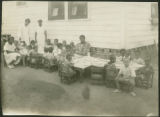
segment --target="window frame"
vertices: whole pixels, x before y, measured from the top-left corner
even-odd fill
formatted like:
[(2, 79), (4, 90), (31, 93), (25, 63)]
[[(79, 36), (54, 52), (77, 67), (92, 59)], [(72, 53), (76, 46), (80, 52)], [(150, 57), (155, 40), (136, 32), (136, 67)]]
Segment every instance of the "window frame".
[(82, 21), (90, 21), (91, 19), (91, 5), (92, 7), (91, 2), (87, 2), (87, 7), (88, 17), (83, 19), (69, 19), (68, 16), (68, 1), (64, 2), (64, 19), (60, 20), (47, 20), (51, 22), (53, 21), (56, 22), (54, 21), (59, 22), (64, 22), (65, 21), (70, 22), (73, 21), (71, 22), (75, 21), (73, 22)]

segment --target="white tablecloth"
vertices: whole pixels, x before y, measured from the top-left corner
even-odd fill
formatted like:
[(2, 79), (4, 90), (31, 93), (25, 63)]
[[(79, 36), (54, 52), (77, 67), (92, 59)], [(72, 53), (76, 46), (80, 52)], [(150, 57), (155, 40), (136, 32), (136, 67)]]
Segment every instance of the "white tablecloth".
[[(73, 61), (74, 67), (84, 69), (90, 66), (105, 67), (103, 66), (109, 62), (109, 60), (101, 59), (102, 58), (97, 58), (89, 56), (84, 56), (76, 55), (73, 57)], [(144, 66), (136, 63), (131, 62), (130, 64), (133, 69), (135, 70), (141, 67), (142, 67)], [(119, 69), (124, 65), (122, 61), (117, 60), (115, 64), (118, 69), (119, 67)]]

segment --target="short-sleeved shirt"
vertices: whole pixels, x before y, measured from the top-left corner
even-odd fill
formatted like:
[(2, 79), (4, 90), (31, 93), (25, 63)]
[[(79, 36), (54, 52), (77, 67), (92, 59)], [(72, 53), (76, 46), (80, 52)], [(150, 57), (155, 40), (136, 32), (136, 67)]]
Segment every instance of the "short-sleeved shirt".
[(60, 49), (56, 46), (54, 46), (53, 52), (54, 56), (57, 56), (61, 54), (61, 49)]
[(135, 71), (129, 66), (128, 67), (122, 66), (122, 67), (119, 72), (119, 74), (121, 74), (125, 77), (136, 77)]
[(18, 37), (22, 39), (24, 42), (25, 40), (25, 42), (28, 46), (30, 43), (30, 38), (31, 32), (29, 24), (28, 26), (24, 26), (23, 24), (22, 28), (21, 26), (18, 33)]
[(90, 49), (90, 44), (87, 42), (83, 43), (85, 44), (80, 43), (76, 45), (76, 54), (84, 55), (85, 57), (87, 55)]
[(8, 42), (6, 43), (5, 43), (4, 47), (4, 51), (8, 51), (6, 50), (11, 51), (15, 51), (16, 48), (13, 42), (13, 44), (9, 44)]

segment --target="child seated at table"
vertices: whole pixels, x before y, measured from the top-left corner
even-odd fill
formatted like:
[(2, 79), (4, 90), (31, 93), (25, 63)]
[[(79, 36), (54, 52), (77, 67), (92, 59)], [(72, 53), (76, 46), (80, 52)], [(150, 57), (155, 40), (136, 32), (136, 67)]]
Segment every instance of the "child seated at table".
[(126, 51), (124, 56), (123, 60), (126, 59), (131, 60), (130, 52)]
[(144, 80), (149, 82), (151, 77), (153, 76), (151, 76), (154, 72), (154, 71), (150, 61), (150, 59), (148, 56), (145, 60), (145, 66), (141, 68), (138, 69), (136, 73), (137, 73), (136, 76), (137, 74), (136, 81), (136, 85), (138, 82), (138, 85), (141, 85), (143, 79)]
[(35, 53), (37, 53), (37, 49), (36, 42), (33, 40), (31, 40), (30, 45), (28, 47), (28, 53), (29, 55)]
[(65, 52), (66, 55), (69, 54), (72, 56), (73, 56), (72, 49), (70, 45), (67, 45), (66, 48), (66, 54)]
[(56, 65), (56, 59), (53, 54), (53, 49), (54, 48), (50, 47), (46, 50), (48, 51), (45, 51), (43, 58), (44, 56), (43, 61), (43, 63), (46, 69), (47, 68), (48, 70), (52, 70), (52, 67)]
[[(30, 45), (28, 47), (28, 52), (27, 63), (26, 61), (27, 65), (30, 65), (31, 61), (32, 61), (32, 56), (34, 58), (34, 55), (38, 54), (37, 53), (37, 46), (35, 41), (33, 40), (31, 40)], [(36, 59), (33, 59), (34, 60)]]
[(120, 92), (120, 83), (124, 83), (129, 84), (130, 88), (130, 92), (132, 96), (136, 96), (136, 93), (134, 91), (135, 82), (135, 78), (136, 74), (135, 76), (135, 71), (129, 66), (130, 62), (128, 59), (126, 59), (123, 61), (124, 65), (120, 70), (118, 74), (118, 75), (115, 80), (116, 86), (117, 89), (113, 92), (117, 92), (115, 93)]
[(123, 61), (124, 57), (125, 59), (126, 50), (125, 49), (121, 49), (121, 50), (117, 52), (117, 60), (119, 61)]
[(74, 42), (71, 42), (70, 44), (71, 50), (70, 50), (72, 55), (74, 55), (76, 51), (76, 48)]
[(62, 50), (66, 50), (67, 43), (64, 39), (62, 42)]
[(73, 70), (72, 56), (69, 54), (67, 54), (65, 59), (62, 63), (61, 68), (61, 72), (62, 72), (69, 77), (66, 78), (70, 78), (66, 80), (69, 82), (71, 81), (75, 78), (72, 77), (74, 77), (76, 73), (74, 69)]
[(49, 38), (48, 40), (47, 38), (44, 49), (48, 49), (53, 46)]
[(135, 63), (144, 65), (144, 60), (140, 57), (140, 53), (141, 52), (137, 51), (135, 53), (135, 59), (134, 57), (133, 62), (135, 62)]
[(19, 51), (20, 53), (22, 58), (23, 66), (26, 66), (26, 62), (28, 55), (28, 51), (27, 46), (25, 42), (26, 41), (22, 41), (20, 42)]
[(54, 46), (53, 47), (53, 53), (55, 57), (57, 60), (58, 62), (59, 58), (59, 57), (62, 51), (62, 44), (58, 44)]
[(115, 78), (117, 74), (117, 70), (115, 64), (116, 60), (116, 56), (113, 54), (110, 55), (110, 60), (107, 65), (105, 65), (104, 69), (106, 70), (105, 75), (107, 79), (111, 79)]

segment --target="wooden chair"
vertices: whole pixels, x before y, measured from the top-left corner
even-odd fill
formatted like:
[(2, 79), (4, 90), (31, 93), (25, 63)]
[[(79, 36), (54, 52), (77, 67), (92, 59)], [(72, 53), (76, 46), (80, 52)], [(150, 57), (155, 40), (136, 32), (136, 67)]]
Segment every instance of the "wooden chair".
[(104, 83), (104, 68), (102, 67), (91, 66), (90, 70), (91, 74), (90, 76), (91, 82), (91, 84), (103, 85)]
[[(149, 75), (148, 76), (146, 79), (144, 75), (143, 77), (143, 74), (139, 75), (138, 73), (138, 69), (136, 72), (137, 76), (135, 79), (136, 87), (147, 88), (145, 89), (152, 88), (153, 84), (153, 81), (154, 73), (152, 73)], [(144, 77), (143, 79), (141, 78)]]
[(30, 66), (34, 68), (42, 68), (43, 67), (42, 60), (43, 59), (42, 55), (37, 53), (38, 54), (34, 54), (30, 55)]
[(61, 62), (58, 66), (58, 75), (59, 73), (61, 83), (70, 84), (76, 81), (77, 80), (75, 76), (76, 76), (76, 74), (74, 75), (70, 75), (72, 74), (66, 73), (63, 69), (63, 65)]
[(57, 64), (55, 63), (52, 64), (49, 62), (50, 61), (44, 58), (43, 59), (43, 63), (42, 63), (45, 71), (52, 72), (56, 71), (57, 67)]

